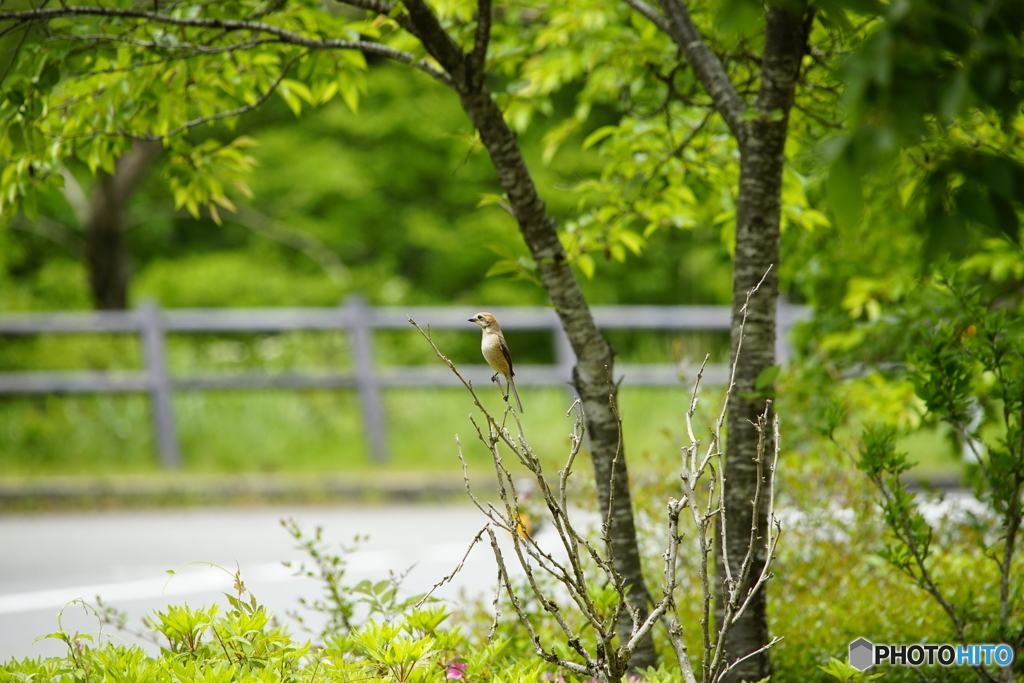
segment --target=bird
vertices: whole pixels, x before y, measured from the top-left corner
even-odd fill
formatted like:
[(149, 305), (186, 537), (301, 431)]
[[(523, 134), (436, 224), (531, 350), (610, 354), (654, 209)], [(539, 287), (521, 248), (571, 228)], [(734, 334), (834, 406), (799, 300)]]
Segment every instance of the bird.
[[(511, 392), (514, 396), (520, 413), (524, 412), (514, 381), (514, 376), (512, 360), (508, 346), (497, 320), (493, 315), (487, 312), (480, 312), (467, 321), (477, 324), (482, 330), (482, 336), (481, 351), (489, 366), (496, 371), (491, 381), (497, 381), (498, 374), (503, 375), (508, 383)], [(503, 399), (508, 400), (508, 392), (506, 392)]]

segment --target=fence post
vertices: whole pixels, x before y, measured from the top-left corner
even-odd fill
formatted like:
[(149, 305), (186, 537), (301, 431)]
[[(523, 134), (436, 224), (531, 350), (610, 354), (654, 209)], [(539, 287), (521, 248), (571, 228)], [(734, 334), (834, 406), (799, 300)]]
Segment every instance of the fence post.
[(569, 400), (573, 401), (576, 397), (576, 390), (573, 384), (573, 371), (576, 360), (575, 353), (561, 323), (557, 316), (551, 329), (554, 343), (554, 355), (558, 373), (568, 385), (567, 390)]
[(787, 365), (793, 354), (793, 349), (788, 339), (789, 334), (796, 322), (808, 317), (807, 306), (795, 305), (780, 297), (777, 303), (776, 321), (777, 319), (775, 352), (777, 365)]
[(181, 454), (177, 437), (172, 404), (171, 387), (167, 371), (164, 331), (158, 306), (152, 301), (146, 301), (141, 308), (141, 331), (147, 382), (151, 399), (151, 405), (157, 448), (162, 465), (167, 468), (179, 468), (182, 463)]
[(378, 464), (385, 464), (388, 458), (385, 434), (384, 417), (380, 388), (376, 377), (373, 353), (372, 327), (370, 318), (371, 312), (362, 296), (353, 293), (344, 305), (348, 316), (349, 328), (352, 342), (355, 380), (360, 399), (368, 443), (373, 461)]

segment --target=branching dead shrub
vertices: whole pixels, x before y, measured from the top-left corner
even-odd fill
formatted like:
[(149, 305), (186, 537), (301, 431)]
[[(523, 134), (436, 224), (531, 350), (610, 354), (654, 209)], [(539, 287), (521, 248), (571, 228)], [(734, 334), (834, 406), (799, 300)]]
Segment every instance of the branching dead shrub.
[[(428, 330), (409, 319), (470, 393), (482, 417), (469, 416), (478, 437), (491, 455), (498, 487), (499, 504), (483, 503), (472, 491), (460, 440), (456, 438), (468, 494), (489, 522), (486, 528), (498, 567), (499, 589), (503, 589), (542, 659), (600, 683), (620, 681), (639, 642), (660, 623), (666, 629), (684, 680), (690, 683), (720, 681), (735, 665), (777, 643), (779, 638), (741, 659), (728, 661), (723, 647), (730, 630), (768, 579), (782, 527), (775, 515), (775, 473), (779, 451), (778, 420), (769, 421), (767, 408), (755, 424), (759, 437), (755, 461), (759, 478), (751, 505), (751, 528), (747, 553), (738, 573), (727, 572), (720, 592), (725, 602), (721, 623), (713, 623), (713, 553), (725, 547), (726, 522), (723, 503), (725, 491), (722, 431), (736, 367), (735, 361), (720, 412), (705, 444), (697, 435), (693, 425), (706, 358), (695, 380), (686, 417), (687, 446), (681, 449), (680, 496), (666, 501), (667, 544), (662, 554), (661, 596), (644, 619), (628, 604), (623, 578), (616, 572), (610, 535), (611, 519), (602, 519), (597, 539), (571, 517), (568, 483), (584, 441), (584, 420), (579, 400), (566, 413), (575, 417), (565, 464), (550, 482), (517, 414), (508, 404), (499, 416), (485, 409), (474, 388), (434, 343)], [(514, 474), (505, 459), (508, 454), (528, 473), (534, 492), (546, 509), (546, 522), (555, 530), (564, 558), (542, 547), (522, 525), (524, 510)], [(682, 623), (676, 610), (675, 595), (679, 583), (678, 558), (686, 547), (699, 558), (696, 580), (700, 581), (702, 602), (699, 623)], [(504, 530), (512, 539), (512, 560), (523, 570), (531, 596), (521, 596), (513, 589), (508, 563), (494, 529)], [(523, 607), (527, 599), (540, 604), (557, 626), (569, 648), (545, 639), (537, 627), (537, 618)], [(768, 530), (765, 538), (758, 533), (756, 512), (763, 496), (768, 496)], [(685, 639), (695, 628), (701, 639), (699, 663), (692, 662)], [(750, 576), (757, 548), (765, 547), (767, 562), (758, 577)], [(627, 640), (619, 639), (615, 625), (625, 613), (633, 622)], [(611, 602), (606, 599), (608, 589), (615, 595)]]

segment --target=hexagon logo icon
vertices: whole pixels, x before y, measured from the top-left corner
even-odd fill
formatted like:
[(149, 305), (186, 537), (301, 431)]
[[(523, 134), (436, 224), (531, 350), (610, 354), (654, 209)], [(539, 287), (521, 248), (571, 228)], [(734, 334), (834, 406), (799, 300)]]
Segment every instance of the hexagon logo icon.
[(849, 665), (859, 671), (863, 671), (874, 664), (874, 651), (873, 644), (865, 638), (861, 637), (849, 644)]

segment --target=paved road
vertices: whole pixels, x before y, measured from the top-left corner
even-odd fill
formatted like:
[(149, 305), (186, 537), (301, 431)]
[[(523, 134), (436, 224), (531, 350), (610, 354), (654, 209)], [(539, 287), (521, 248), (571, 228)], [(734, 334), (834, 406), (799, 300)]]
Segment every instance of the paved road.
[[(96, 595), (130, 615), (130, 623), (138, 627), (144, 614), (165, 604), (225, 602), (220, 593), (231, 590), (231, 578), (224, 572), (199, 565), (187, 566), (172, 578), (166, 572), (192, 562), (210, 562), (233, 571), (237, 564), (252, 593), (279, 616), (296, 608), (298, 597), (317, 598), (320, 584), (296, 577), (281, 561), (303, 559), (292, 538), (279, 524), (281, 518), (293, 517), (311, 532), (316, 525), (324, 527), (324, 537), (334, 545), (350, 542), (356, 534), (371, 536), (350, 559), (348, 578), (354, 583), (364, 578), (386, 578), (389, 570), (400, 572), (414, 566), (405, 583), (409, 594), (424, 592), (454, 568), (485, 521), (477, 509), (466, 505), (386, 507), (286, 507), (98, 512), (0, 516), (0, 662), (13, 657), (64, 654), (64, 645), (54, 639), (33, 643), (34, 638), (58, 630), (57, 616), (62, 607), (78, 597), (93, 602)], [(455, 598), (461, 588), (471, 595), (493, 591), (494, 565), (488, 545), (478, 544), (456, 581), (437, 592), (441, 596)], [(67, 631), (97, 632), (97, 620), (75, 604), (66, 610), (61, 620)]]

